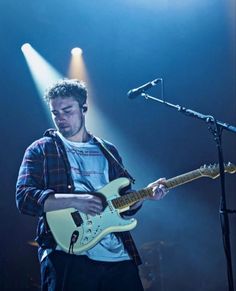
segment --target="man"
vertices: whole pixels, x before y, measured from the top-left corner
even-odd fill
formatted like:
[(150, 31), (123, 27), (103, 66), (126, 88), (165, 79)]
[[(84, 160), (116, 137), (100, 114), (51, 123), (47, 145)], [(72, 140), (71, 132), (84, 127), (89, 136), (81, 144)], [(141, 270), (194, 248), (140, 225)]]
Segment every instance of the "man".
[[(112, 181), (120, 177), (132, 178), (124, 168), (121, 159), (114, 145), (94, 136), (86, 129), (85, 120), (87, 109), (87, 91), (85, 85), (77, 80), (65, 80), (57, 81), (46, 93), (45, 98), (49, 106), (56, 129), (47, 130), (43, 138), (36, 141), (27, 148), (20, 169), (17, 183), (16, 196), (17, 206), (21, 213), (39, 217), (36, 240), (39, 245), (39, 258), (41, 265), (41, 284), (42, 290), (70, 290), (93, 291), (99, 290), (103, 291), (114, 290), (143, 290), (137, 267), (141, 262), (135, 245), (129, 232), (123, 232), (109, 233), (94, 246), (89, 249), (78, 254), (72, 254), (64, 251), (56, 242), (47, 222), (45, 213), (55, 210), (74, 208), (80, 212), (94, 217), (102, 213), (104, 209), (104, 202), (94, 193)], [(154, 193), (152, 199), (160, 199), (167, 193), (166, 189), (162, 178), (149, 185)], [(142, 202), (138, 202), (131, 206), (129, 210), (123, 213), (127, 216), (133, 215), (140, 209)], [(119, 195), (123, 194), (131, 187), (127, 187)], [(81, 193), (75, 195), (75, 191)]]

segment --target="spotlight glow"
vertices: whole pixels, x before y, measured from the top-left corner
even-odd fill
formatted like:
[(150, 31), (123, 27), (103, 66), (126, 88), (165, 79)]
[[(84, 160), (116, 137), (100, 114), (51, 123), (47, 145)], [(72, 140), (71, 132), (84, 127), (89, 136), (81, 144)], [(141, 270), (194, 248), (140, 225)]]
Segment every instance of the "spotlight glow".
[(88, 75), (87, 72), (85, 64), (83, 59), (82, 50), (79, 48), (74, 48), (71, 52), (71, 57), (68, 74), (69, 78), (76, 78), (84, 81), (89, 85)]
[(21, 48), (32, 77), (41, 98), (44, 94), (46, 88), (54, 82), (61, 78), (62, 78), (61, 74), (56, 71), (39, 53), (28, 43), (24, 43)]
[(74, 55), (78, 56), (82, 55), (83, 52), (81, 48), (77, 47), (75, 49), (74, 47), (71, 51), (71, 54)]
[(31, 49), (32, 48), (30, 44), (28, 43), (26, 43), (22, 45), (21, 48), (22, 52), (25, 53)]

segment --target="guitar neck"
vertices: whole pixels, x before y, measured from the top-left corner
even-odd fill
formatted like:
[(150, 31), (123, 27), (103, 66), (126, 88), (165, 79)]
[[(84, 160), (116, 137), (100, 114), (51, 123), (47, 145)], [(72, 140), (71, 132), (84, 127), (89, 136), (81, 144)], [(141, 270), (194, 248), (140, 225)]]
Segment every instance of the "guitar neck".
[[(126, 208), (132, 205), (137, 202), (142, 200), (147, 197), (152, 197), (153, 193), (152, 189), (153, 188), (149, 187), (138, 191), (132, 192), (117, 198), (113, 199), (112, 202), (115, 208), (120, 208), (118, 209)], [(191, 171), (187, 173), (169, 179), (165, 181), (164, 185), (168, 188), (166, 189), (171, 189), (183, 184), (190, 182), (203, 176), (198, 168), (197, 170)]]
[(203, 177), (203, 176), (200, 170), (198, 169), (191, 171), (187, 173), (177, 176), (173, 178), (171, 178), (165, 181), (165, 184), (168, 189), (171, 189), (186, 183), (188, 183), (196, 179)]

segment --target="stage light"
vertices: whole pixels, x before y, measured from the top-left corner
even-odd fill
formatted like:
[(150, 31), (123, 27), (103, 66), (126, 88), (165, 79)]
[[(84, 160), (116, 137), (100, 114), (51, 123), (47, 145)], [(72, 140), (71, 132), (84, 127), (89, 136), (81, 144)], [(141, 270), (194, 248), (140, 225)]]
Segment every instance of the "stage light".
[(74, 47), (71, 51), (71, 54), (77, 56), (78, 56), (82, 55), (82, 51), (83, 52), (81, 48), (77, 47), (75, 49)]
[(27, 52), (27, 50), (30, 50), (32, 48), (30, 44), (28, 43), (26, 43), (22, 45), (21, 48), (21, 49), (23, 53)]

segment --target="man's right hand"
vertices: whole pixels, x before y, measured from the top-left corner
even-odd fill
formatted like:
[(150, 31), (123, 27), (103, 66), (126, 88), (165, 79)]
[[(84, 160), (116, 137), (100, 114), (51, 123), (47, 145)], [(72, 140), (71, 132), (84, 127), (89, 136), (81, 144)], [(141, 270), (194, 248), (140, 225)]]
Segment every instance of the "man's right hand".
[(55, 193), (57, 194), (52, 194), (45, 200), (44, 207), (44, 211), (46, 212), (58, 210), (68, 208), (74, 208), (86, 214), (88, 214), (94, 216), (101, 213), (103, 209), (103, 207), (102, 200), (98, 197), (94, 195), (90, 194), (75, 194)]
[(80, 194), (75, 197), (74, 196), (72, 203), (73, 207), (82, 212), (86, 214), (89, 214), (93, 216), (101, 213), (103, 209), (103, 207), (101, 199), (99, 197), (89, 194)]

